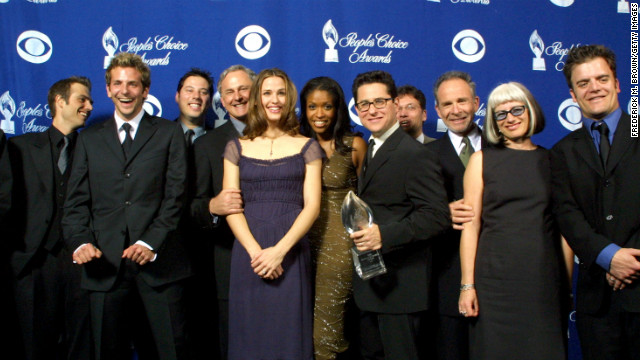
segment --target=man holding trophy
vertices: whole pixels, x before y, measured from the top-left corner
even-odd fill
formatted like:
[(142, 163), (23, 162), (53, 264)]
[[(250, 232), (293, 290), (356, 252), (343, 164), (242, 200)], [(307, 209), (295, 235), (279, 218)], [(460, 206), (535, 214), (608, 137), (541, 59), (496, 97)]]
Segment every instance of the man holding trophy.
[(428, 242), (451, 226), (446, 195), (442, 175), (434, 160), (436, 155), (401, 130), (396, 119), (397, 105), (397, 88), (391, 75), (383, 71), (371, 71), (357, 76), (353, 83), (352, 89), (357, 111), (362, 123), (371, 133), (368, 152), (358, 183), (358, 195), (371, 209), (373, 220), (370, 225), (352, 233), (355, 246), (360, 253), (379, 250), (386, 269), (385, 273), (363, 280), (370, 258), (360, 262), (363, 267), (353, 279), (354, 298), (360, 311), (361, 352), (365, 359), (409, 360), (420, 358), (418, 339), (422, 319), (428, 309), (431, 272), (431, 255)]

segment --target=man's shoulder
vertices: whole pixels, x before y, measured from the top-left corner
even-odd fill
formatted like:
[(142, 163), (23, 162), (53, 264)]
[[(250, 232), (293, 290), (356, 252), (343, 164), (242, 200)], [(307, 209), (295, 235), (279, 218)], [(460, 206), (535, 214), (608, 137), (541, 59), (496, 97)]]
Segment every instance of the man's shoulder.
[(8, 138), (8, 143), (19, 146), (25, 145), (31, 143), (35, 141), (46, 139), (48, 136), (46, 130), (45, 132), (41, 132), (27, 133), (15, 136)]
[(208, 130), (206, 134), (200, 137), (195, 141), (194, 146), (198, 147), (207, 146), (211, 146), (222, 143), (226, 144), (230, 140), (237, 137), (237, 133), (235, 132), (235, 128), (232, 127), (231, 131), (224, 125), (219, 127), (211, 130)]
[(575, 141), (580, 139), (583, 135), (582, 131), (585, 131), (581, 128), (576, 129), (564, 136), (558, 141), (555, 144), (551, 149), (552, 151), (556, 151), (572, 145)]

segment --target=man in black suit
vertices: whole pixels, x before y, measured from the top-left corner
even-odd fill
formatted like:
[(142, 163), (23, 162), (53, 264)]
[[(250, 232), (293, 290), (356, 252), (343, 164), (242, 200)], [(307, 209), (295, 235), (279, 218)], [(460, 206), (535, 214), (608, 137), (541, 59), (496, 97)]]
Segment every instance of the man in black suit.
[(0, 129), (0, 222), (3, 220), (11, 205), (11, 193), (12, 179), (8, 155), (6, 150), (7, 146), (7, 141), (4, 132)]
[(54, 358), (91, 359), (91, 348), (88, 293), (80, 288), (80, 269), (74, 267), (71, 261), (71, 254), (63, 245), (61, 221), (64, 201), (78, 134), (77, 129), (83, 127), (92, 110), (91, 83), (86, 77), (72, 77), (55, 82), (48, 91), (48, 104), (53, 118), (51, 126), (46, 132), (26, 134), (10, 138), (8, 148), (14, 181), (12, 198), (20, 200), (13, 203), (10, 218), (11, 239), (10, 246), (16, 308), (24, 353), (26, 359), (49, 359)]
[(441, 75), (435, 83), (433, 91), (436, 102), (435, 109), (448, 129), (446, 135), (426, 146), (436, 153), (438, 164), (442, 172), (452, 219), (452, 226), (433, 247), (434, 261), (434, 276), (436, 280), (434, 288), (437, 296), (436, 329), (435, 340), (437, 359), (448, 360), (461, 360), (468, 359), (468, 323), (464, 317), (459, 314), (458, 308), (461, 274), (459, 248), (462, 223), (471, 221), (473, 214), (470, 205), (463, 205), (463, 178), (469, 155), (482, 148), (481, 133), (473, 120), (479, 105), (479, 99), (476, 95), (474, 83), (469, 74), (458, 71), (450, 71)]
[[(202, 255), (209, 257), (209, 269), (205, 271), (211, 287), (216, 289), (218, 313), (218, 335), (221, 359), (227, 359), (228, 329), (228, 298), (231, 250), (235, 238), (225, 220), (226, 215), (243, 212), (240, 190), (222, 190), (223, 166), (223, 152), (228, 141), (241, 135), (245, 125), (251, 85), (256, 75), (253, 71), (241, 65), (235, 65), (224, 70), (220, 76), (217, 84), (222, 104), (229, 114), (229, 121), (198, 139), (194, 145), (194, 150), (196, 169), (196, 195), (191, 204), (191, 216), (206, 232), (206, 238), (210, 241)], [(213, 256), (214, 262), (210, 261)], [(213, 283), (215, 277), (215, 287)]]
[(352, 90), (358, 113), (363, 125), (372, 133), (369, 149), (358, 184), (358, 194), (372, 208), (374, 223), (371, 227), (354, 232), (351, 236), (359, 251), (381, 250), (388, 272), (365, 281), (354, 274), (353, 286), (355, 302), (360, 310), (361, 351), (365, 359), (387, 359), (410, 360), (419, 358), (419, 334), (422, 319), (429, 307), (429, 291), (431, 275), (431, 262), (430, 241), (451, 226), (442, 175), (435, 161), (435, 154), (409, 136), (399, 127), (396, 116), (397, 108), (397, 90), (391, 75), (382, 71), (371, 71), (357, 76), (353, 83)]
[(83, 268), (82, 286), (90, 292), (91, 318), (96, 351), (99, 359), (125, 359), (129, 357), (129, 345), (134, 325), (130, 320), (140, 318), (139, 314), (128, 312), (139, 310), (137, 303), (142, 302), (156, 346), (159, 359), (186, 359), (184, 306), (182, 302), (183, 280), (192, 274), (189, 262), (177, 230), (184, 201), (186, 174), (186, 147), (181, 127), (177, 123), (146, 114), (142, 108), (150, 86), (150, 70), (137, 54), (121, 53), (114, 57), (106, 71), (107, 93), (114, 103), (115, 111), (112, 118), (88, 128), (79, 135), (69, 186), (63, 221), (65, 240), (70, 249), (74, 249), (73, 260)]
[[(211, 241), (200, 227), (192, 221), (188, 210), (184, 211), (179, 226), (180, 232), (191, 262), (194, 274), (185, 285), (185, 304), (187, 311), (191, 347), (193, 352), (193, 357), (198, 359), (210, 356), (212, 349), (210, 336), (212, 325), (217, 323), (217, 310), (211, 303), (211, 299), (215, 298), (215, 289), (210, 285), (213, 281), (213, 271), (208, 271), (211, 267), (211, 253), (207, 249), (211, 247)], [(175, 120), (181, 125), (187, 145), (187, 201), (191, 201), (195, 195), (195, 161), (193, 151), (193, 144), (196, 139), (204, 135), (209, 129), (206, 123), (206, 116), (211, 104), (211, 97), (213, 93), (213, 79), (208, 71), (196, 68), (192, 68), (181, 77), (178, 83), (175, 99), (180, 111), (180, 116)]]
[(616, 73), (615, 54), (609, 49), (600, 45), (574, 47), (569, 53), (563, 70), (573, 99), (578, 103), (582, 112), (582, 127), (567, 135), (552, 148), (551, 157), (554, 210), (561, 231), (580, 260), (579, 265), (576, 306), (576, 321), (584, 360), (640, 359), (640, 288), (637, 283), (640, 272), (640, 202), (640, 142), (637, 136), (637, 127), (634, 137), (630, 116), (620, 110), (618, 96), (620, 89)]
[(401, 128), (420, 143), (426, 144), (436, 140), (423, 133), (423, 124), (427, 121), (426, 98), (422, 91), (411, 85), (405, 85), (398, 88), (398, 110), (397, 114), (398, 122)]

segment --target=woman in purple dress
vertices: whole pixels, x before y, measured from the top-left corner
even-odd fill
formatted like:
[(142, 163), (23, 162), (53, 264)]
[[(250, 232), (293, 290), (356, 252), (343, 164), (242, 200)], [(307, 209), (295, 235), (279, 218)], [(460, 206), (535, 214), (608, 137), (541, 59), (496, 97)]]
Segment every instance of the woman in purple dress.
[(310, 251), (306, 235), (319, 213), (321, 193), (321, 169), (323, 152), (317, 142), (299, 134), (299, 125), (294, 111), (297, 97), (296, 89), (286, 74), (277, 68), (261, 71), (253, 84), (248, 105), (247, 126), (241, 139), (229, 141), (225, 151), (223, 189), (241, 189), (244, 205), (244, 212), (227, 216), (227, 221), (236, 238), (232, 252), (229, 301), (229, 360), (282, 359), (313, 360), (312, 331), (312, 295)]

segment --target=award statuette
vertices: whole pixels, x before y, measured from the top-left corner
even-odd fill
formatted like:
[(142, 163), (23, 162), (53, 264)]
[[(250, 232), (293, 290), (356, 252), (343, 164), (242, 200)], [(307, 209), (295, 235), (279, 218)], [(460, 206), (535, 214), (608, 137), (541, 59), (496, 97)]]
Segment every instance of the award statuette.
[[(365, 202), (355, 195), (353, 191), (349, 191), (344, 200), (341, 209), (342, 222), (349, 234), (370, 227), (373, 222), (373, 217), (371, 209)], [(382, 256), (379, 250), (374, 250), (361, 252), (354, 245), (351, 250), (355, 269), (358, 275), (364, 280), (368, 279), (387, 272)]]

